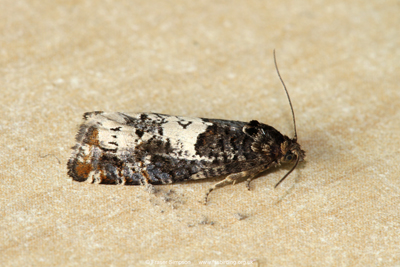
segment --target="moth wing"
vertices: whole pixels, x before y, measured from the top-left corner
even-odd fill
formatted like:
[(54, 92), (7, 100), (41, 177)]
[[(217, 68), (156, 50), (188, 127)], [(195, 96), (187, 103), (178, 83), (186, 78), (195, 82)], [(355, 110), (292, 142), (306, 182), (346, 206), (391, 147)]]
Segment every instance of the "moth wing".
[(259, 156), (251, 150), (251, 138), (242, 133), (242, 127), (247, 123), (174, 116), (152, 113), (141, 113), (137, 114), (94, 112), (85, 114), (85, 121), (81, 126), (77, 138), (77, 144), (68, 165), (70, 174), (75, 180), (82, 181), (91, 178), (103, 183), (119, 183), (138, 184), (144, 179), (150, 183), (169, 183), (191, 179), (199, 179), (239, 172), (261, 164)]

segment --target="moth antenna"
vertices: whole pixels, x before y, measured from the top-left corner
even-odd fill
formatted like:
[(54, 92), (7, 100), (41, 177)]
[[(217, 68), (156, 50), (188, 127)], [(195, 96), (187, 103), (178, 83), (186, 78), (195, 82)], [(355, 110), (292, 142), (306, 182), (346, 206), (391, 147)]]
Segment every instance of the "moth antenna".
[[(274, 61), (278, 76), (283, 86), (287, 96), (291, 109), (293, 121), (294, 127), (294, 141), (297, 141), (297, 132), (296, 127), (295, 116), (293, 108), (290, 97), (284, 82), (280, 74), (277, 63), (276, 59), (275, 50), (274, 48), (273, 53), (274, 57)], [(278, 184), (289, 174), (290, 174), (291, 171), (278, 183)], [(296, 162), (296, 164), (295, 167), (297, 164)]]

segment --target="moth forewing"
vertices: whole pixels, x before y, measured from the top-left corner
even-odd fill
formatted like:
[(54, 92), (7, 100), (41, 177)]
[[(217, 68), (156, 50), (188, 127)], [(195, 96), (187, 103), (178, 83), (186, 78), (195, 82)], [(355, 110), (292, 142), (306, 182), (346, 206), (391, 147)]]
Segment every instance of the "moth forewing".
[(145, 185), (150, 184), (166, 184), (183, 181), (201, 179), (223, 175), (228, 175), (224, 180), (211, 187), (206, 195), (214, 189), (247, 177), (246, 187), (256, 175), (270, 167), (279, 164), (287, 153), (294, 153), (299, 146), (270, 126), (255, 121), (247, 122), (181, 117), (152, 113), (143, 113), (135, 114), (94, 112), (85, 114), (83, 123), (77, 136), (77, 143), (68, 165), (70, 176), (77, 181), (87, 181), (96, 183)]

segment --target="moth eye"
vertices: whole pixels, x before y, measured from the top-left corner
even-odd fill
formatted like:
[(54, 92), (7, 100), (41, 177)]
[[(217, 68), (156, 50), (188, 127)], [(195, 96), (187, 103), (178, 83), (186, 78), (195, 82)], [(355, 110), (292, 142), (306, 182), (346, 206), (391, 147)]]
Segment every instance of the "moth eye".
[(287, 155), (286, 155), (285, 159), (286, 161), (290, 161), (294, 158), (293, 154), (289, 154)]

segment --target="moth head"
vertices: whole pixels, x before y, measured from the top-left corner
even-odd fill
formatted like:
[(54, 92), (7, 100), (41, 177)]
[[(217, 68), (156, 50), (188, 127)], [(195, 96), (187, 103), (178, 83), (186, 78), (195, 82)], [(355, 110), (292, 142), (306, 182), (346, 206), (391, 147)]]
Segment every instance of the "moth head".
[(291, 139), (285, 136), (286, 140), (282, 143), (281, 144), (281, 152), (282, 158), (281, 156), (280, 162), (284, 163), (288, 163), (296, 161), (303, 161), (305, 158), (305, 151), (301, 149), (300, 145), (299, 145), (295, 139)]
[(275, 186), (275, 188), (297, 167), (299, 161), (303, 161), (305, 158), (305, 151), (301, 149), (300, 145), (297, 142), (296, 138), (291, 139), (286, 136), (285, 137), (286, 140), (282, 143), (281, 144), (281, 150), (282, 156), (280, 160), (280, 162), (285, 163), (289, 163), (295, 161), (294, 165), (291, 169)]

